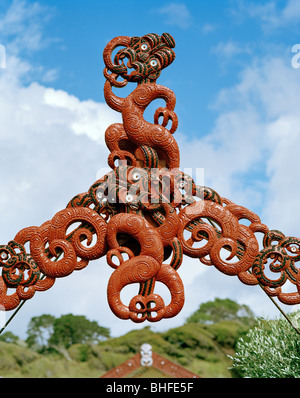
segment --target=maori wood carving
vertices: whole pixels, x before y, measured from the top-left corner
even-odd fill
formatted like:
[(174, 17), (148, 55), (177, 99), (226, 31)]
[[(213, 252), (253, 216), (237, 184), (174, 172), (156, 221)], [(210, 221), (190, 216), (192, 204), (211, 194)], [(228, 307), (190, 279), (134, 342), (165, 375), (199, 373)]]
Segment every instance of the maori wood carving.
[[(156, 83), (161, 71), (173, 62), (175, 42), (171, 34), (165, 33), (160, 36), (156, 34), (148, 34), (142, 37), (117, 37), (110, 41), (104, 49), (105, 77), (104, 93), (107, 104), (116, 111), (121, 113), (123, 122), (110, 125), (106, 130), (105, 139), (109, 151), (108, 161), (111, 171), (93, 184), (86, 192), (74, 196), (64, 209), (60, 211), (42, 225), (22, 229), (8, 244), (0, 246), (0, 303), (7, 311), (15, 309), (21, 301), (30, 299), (38, 292), (45, 291), (53, 286), (57, 278), (65, 277), (86, 267), (91, 260), (96, 260), (104, 256), (112, 270), (108, 285), (107, 294), (109, 306), (117, 317), (138, 322), (148, 321), (153, 322), (176, 316), (184, 306), (184, 285), (178, 273), (184, 255), (199, 259), (202, 264), (215, 267), (224, 274), (237, 276), (242, 283), (249, 285), (261, 285), (269, 296), (276, 296), (283, 304), (300, 304), (300, 239), (286, 236), (282, 232), (268, 228), (255, 213), (222, 197), (211, 188), (197, 185), (191, 177), (180, 170), (180, 152), (174, 136), (178, 123), (175, 107), (176, 98), (172, 90)], [(153, 124), (144, 119), (144, 110), (157, 98), (164, 100), (165, 106), (155, 110)], [(138, 284), (139, 290), (127, 306), (121, 301), (121, 292), (124, 287), (133, 283)], [(156, 282), (163, 283), (170, 291), (171, 301), (167, 304), (156, 290)], [(125, 99), (114, 93), (129, 83), (137, 85)], [(281, 289), (288, 280), (295, 287), (292, 292), (285, 292)], [(262, 233), (263, 239), (259, 243), (256, 232)], [(222, 254), (225, 248), (227, 258)], [(267, 271), (271, 271), (272, 279)]]

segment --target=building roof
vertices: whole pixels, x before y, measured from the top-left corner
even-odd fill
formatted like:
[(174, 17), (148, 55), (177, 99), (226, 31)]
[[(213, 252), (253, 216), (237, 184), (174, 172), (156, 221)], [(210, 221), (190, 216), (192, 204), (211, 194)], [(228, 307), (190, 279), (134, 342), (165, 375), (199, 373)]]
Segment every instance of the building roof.
[(151, 345), (147, 344), (143, 344), (139, 353), (136, 354), (126, 361), (101, 376), (101, 378), (172, 378), (199, 378), (200, 376), (171, 361), (152, 351)]

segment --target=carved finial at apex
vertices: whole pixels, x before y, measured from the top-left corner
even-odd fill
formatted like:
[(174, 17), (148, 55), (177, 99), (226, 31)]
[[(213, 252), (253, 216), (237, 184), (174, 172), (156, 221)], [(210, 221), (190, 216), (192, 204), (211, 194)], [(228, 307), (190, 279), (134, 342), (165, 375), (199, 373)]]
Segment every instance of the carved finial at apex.
[[(160, 75), (161, 71), (173, 62), (175, 58), (175, 54), (173, 50), (175, 46), (175, 39), (168, 33), (164, 33), (160, 36), (154, 33), (150, 33), (141, 37), (133, 36), (134, 37), (120, 36), (113, 39), (106, 45), (103, 53), (103, 57), (106, 68), (104, 70), (104, 75), (115, 87), (123, 87), (129, 82), (137, 82), (138, 84), (151, 82), (155, 82)], [(125, 47), (118, 51), (112, 61), (112, 53), (119, 46)], [(120, 75), (124, 80), (120, 82), (116, 80)], [(127, 63), (125, 62), (127, 58)]]
[[(111, 40), (104, 49), (103, 56), (106, 67), (103, 72), (106, 79), (104, 87), (104, 97), (109, 106), (122, 114), (123, 124), (115, 123), (109, 126), (105, 134), (105, 141), (111, 153), (108, 159), (108, 164), (113, 170), (116, 166), (116, 162), (125, 162), (131, 166), (152, 167), (166, 167), (172, 169), (180, 168), (180, 154), (178, 145), (173, 135), (178, 125), (178, 119), (174, 110), (176, 102), (175, 93), (170, 89), (155, 82), (162, 70), (172, 63), (175, 58), (174, 48), (175, 42), (172, 36), (166, 32), (160, 35), (152, 33), (139, 37), (120, 36)], [(154, 115), (154, 123), (149, 123), (144, 117), (144, 110), (156, 99), (163, 99), (166, 105), (157, 109)], [(113, 92), (112, 87), (123, 87), (129, 82), (138, 82), (137, 87), (125, 98), (119, 97)], [(126, 47), (119, 50), (112, 60), (112, 53), (119, 46)], [(116, 80), (120, 77), (124, 80)]]

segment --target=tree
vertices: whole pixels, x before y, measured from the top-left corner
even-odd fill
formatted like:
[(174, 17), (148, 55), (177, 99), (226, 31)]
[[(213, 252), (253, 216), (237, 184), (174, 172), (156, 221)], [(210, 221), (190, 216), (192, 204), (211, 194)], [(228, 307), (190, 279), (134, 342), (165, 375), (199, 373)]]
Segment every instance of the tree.
[(68, 348), (72, 345), (78, 343), (94, 343), (99, 341), (110, 336), (110, 332), (109, 329), (98, 325), (96, 321), (90, 321), (84, 316), (76, 316), (71, 314), (67, 314), (62, 316), (54, 321), (54, 330), (49, 340), (50, 345), (61, 346)]
[(221, 299), (217, 298), (213, 301), (209, 301), (200, 305), (199, 309), (194, 312), (186, 321), (188, 323), (197, 323), (208, 324), (215, 323), (220, 321), (229, 320), (235, 320), (240, 321), (245, 324), (249, 324), (254, 321), (255, 317), (253, 313), (247, 305), (241, 305), (230, 299)]
[(17, 343), (19, 339), (19, 337), (13, 334), (13, 333), (9, 331), (0, 335), (0, 341), (2, 341), (8, 343)]
[(107, 328), (99, 326), (96, 321), (89, 321), (85, 316), (71, 315), (73, 314), (63, 315), (58, 319), (51, 315), (45, 314), (40, 316), (32, 318), (29, 324), (26, 341), (29, 347), (33, 347), (40, 352), (54, 348), (65, 355), (65, 349), (69, 348), (72, 344), (79, 343), (85, 343), (89, 342), (94, 343), (110, 336), (110, 330)]
[(45, 314), (37, 317), (33, 317), (30, 321), (27, 331), (27, 337), (26, 342), (29, 347), (34, 347), (38, 351), (43, 351), (48, 347), (48, 343), (49, 339), (53, 333), (53, 326), (55, 319), (53, 315)]
[[(284, 319), (271, 320), (267, 321), (261, 319), (256, 327), (250, 330), (245, 338), (240, 338), (236, 345), (236, 354), (231, 358), (233, 361), (233, 368), (239, 377), (262, 378), (300, 378), (300, 340), (299, 336), (289, 323)], [(290, 314), (291, 318), (296, 318), (300, 319), (300, 311)]]

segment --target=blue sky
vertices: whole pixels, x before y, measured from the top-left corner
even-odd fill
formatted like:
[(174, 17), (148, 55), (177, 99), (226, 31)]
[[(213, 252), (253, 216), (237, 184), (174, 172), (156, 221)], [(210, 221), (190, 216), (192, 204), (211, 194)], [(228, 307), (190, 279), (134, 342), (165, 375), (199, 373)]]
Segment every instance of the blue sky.
[[(158, 33), (169, 32), (176, 40), (176, 59), (161, 75), (158, 82), (171, 88), (177, 96), (176, 112), (179, 119), (179, 128), (175, 134), (181, 150), (181, 168), (204, 169), (204, 184), (212, 187), (220, 194), (258, 213), (264, 223), (289, 235), (299, 236), (300, 207), (298, 201), (299, 194), (300, 116), (299, 108), (300, 70), (292, 65), (292, 47), (300, 41), (300, 4), (297, 0), (267, 1), (212, 0), (182, 1), (151, 1), (147, 7), (138, 1), (61, 0), (57, 1), (2, 0), (0, 4), (0, 42), (6, 50), (6, 68), (0, 69), (0, 142), (2, 154), (0, 158), (0, 182), (2, 189), (0, 200), (0, 244), (6, 243), (22, 228), (31, 225), (39, 225), (50, 218), (76, 194), (84, 191), (99, 177), (104, 174), (108, 152), (104, 142), (104, 131), (110, 124), (120, 120), (120, 116), (105, 105), (103, 94), (104, 83), (102, 53), (106, 42), (119, 35), (140, 36), (152, 32)], [(86, 315), (111, 329), (115, 336), (138, 326), (117, 320), (110, 312), (106, 300), (106, 286), (110, 271), (106, 268), (105, 259), (87, 269), (58, 281), (50, 291), (38, 294), (26, 304), (9, 329), (23, 335), (30, 318), (46, 312), (56, 315), (70, 312)], [(228, 297), (249, 305), (258, 314), (275, 315), (277, 311), (267, 297), (255, 288), (244, 286), (234, 278), (221, 275), (215, 270), (186, 259), (181, 272), (186, 288), (186, 304), (180, 316), (152, 327), (157, 330), (180, 324), (203, 302), (218, 297)]]

